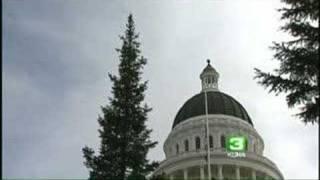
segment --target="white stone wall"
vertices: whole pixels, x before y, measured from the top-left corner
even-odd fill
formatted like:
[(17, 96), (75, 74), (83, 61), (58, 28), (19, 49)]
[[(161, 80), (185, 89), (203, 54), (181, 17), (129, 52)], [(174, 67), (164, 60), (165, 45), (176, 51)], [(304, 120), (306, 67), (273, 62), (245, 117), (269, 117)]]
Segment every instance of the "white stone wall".
[[(230, 175), (240, 179), (239, 174), (245, 169), (250, 169), (250, 173), (252, 174), (252, 178), (256, 177), (256, 174), (262, 174), (267, 177), (271, 177), (275, 179), (284, 179), (281, 174), (281, 173), (273, 162), (263, 156), (264, 144), (263, 140), (257, 132), (252, 126), (252, 125), (238, 118), (225, 115), (209, 115), (209, 126), (210, 134), (213, 138), (213, 148), (211, 148), (211, 165), (222, 169), (231, 167), (238, 173)], [(206, 168), (206, 161), (205, 157), (206, 153), (205, 146), (205, 124), (206, 116), (198, 116), (186, 120), (176, 125), (169, 134), (164, 144), (164, 150), (166, 158), (154, 172), (154, 174), (160, 174), (164, 173), (169, 175), (173, 180), (177, 174), (183, 174), (185, 180), (190, 174), (196, 170), (204, 173), (203, 168)], [(220, 139), (221, 135), (225, 135), (226, 138), (229, 135), (239, 135), (239, 134), (247, 136), (248, 140), (248, 150), (245, 158), (231, 158), (226, 155), (225, 149), (221, 147)], [(201, 142), (201, 148), (196, 150), (195, 138), (200, 136)], [(185, 151), (184, 141), (189, 140), (189, 152)], [(224, 174), (220, 170), (219, 177), (231, 177), (227, 174)], [(176, 153), (176, 145), (179, 145), (179, 153)], [(217, 173), (215, 176), (218, 177)]]
[[(210, 134), (213, 138), (213, 149), (210, 151), (222, 151), (221, 147), (220, 138), (223, 134), (226, 138), (229, 135), (239, 135), (239, 134), (247, 136), (248, 140), (248, 152), (254, 152), (260, 155), (263, 155), (264, 145), (263, 140), (253, 127), (248, 123), (238, 118), (230, 116), (224, 115), (209, 115), (209, 126)], [(189, 152), (196, 151), (195, 142), (195, 137), (200, 137), (201, 141), (201, 150), (205, 149), (205, 144), (206, 140), (205, 133), (205, 116), (200, 116), (191, 118), (180, 123), (172, 130), (164, 144), (164, 150), (166, 158), (175, 156), (181, 154), (185, 153), (184, 141), (187, 140), (189, 141)], [(176, 147), (177, 143), (179, 146), (179, 154), (176, 153)]]

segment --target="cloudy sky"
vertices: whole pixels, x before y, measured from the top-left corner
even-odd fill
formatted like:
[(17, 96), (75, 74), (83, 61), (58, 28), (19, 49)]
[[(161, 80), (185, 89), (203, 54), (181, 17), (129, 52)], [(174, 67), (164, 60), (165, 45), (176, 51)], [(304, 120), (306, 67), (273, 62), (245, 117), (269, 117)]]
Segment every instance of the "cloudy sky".
[(211, 59), (213, 65), (220, 74), (220, 90), (234, 97), (246, 108), (257, 130), (265, 140), (265, 155), (275, 162), (287, 179), (318, 179), (318, 125), (306, 125), (291, 115), (297, 113), (295, 109), (288, 110), (283, 95), (277, 96), (270, 94), (253, 79), (255, 66), (268, 72), (277, 66), (277, 61), (272, 60), (272, 53), (269, 48), (273, 40), (281, 40), (289, 38), (278, 29), (281, 24), (279, 20), (280, 14), (275, 10), (282, 5), (276, 0), (222, 0), (192, 1), (187, 0), (157, 1), (135, 0), (131, 1), (45, 0), (5, 0), (3, 4), (3, 124), (3, 169), (4, 177), (13, 178), (88, 178), (88, 172), (84, 166), (81, 149), (86, 145), (93, 147), (99, 146), (97, 117), (100, 112), (100, 106), (108, 103), (107, 98), (110, 94), (111, 84), (107, 77), (108, 72), (117, 73), (118, 55), (114, 49), (120, 46), (119, 36), (123, 33), (128, 14), (133, 13), (142, 46), (142, 54), (149, 59), (144, 71), (144, 79), (149, 80), (146, 101), (154, 109), (149, 115), (148, 126), (153, 129), (152, 139), (160, 143), (148, 155), (151, 160), (164, 160), (162, 145), (170, 130), (175, 116), (178, 110), (186, 100), (200, 91), (200, 83), (199, 74), (205, 66), (207, 57)]

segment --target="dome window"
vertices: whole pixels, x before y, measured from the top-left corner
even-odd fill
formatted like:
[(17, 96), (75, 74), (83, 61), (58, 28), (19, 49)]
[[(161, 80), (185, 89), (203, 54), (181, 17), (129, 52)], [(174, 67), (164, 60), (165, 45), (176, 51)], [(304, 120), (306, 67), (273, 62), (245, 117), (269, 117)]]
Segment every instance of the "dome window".
[(195, 140), (196, 150), (199, 150), (201, 146), (201, 144), (200, 137), (196, 137)]
[(213, 148), (213, 138), (210, 134), (209, 139), (209, 147), (212, 148)]
[(184, 144), (185, 146), (185, 151), (188, 152), (189, 150), (189, 144), (188, 140), (185, 140)]
[(220, 141), (221, 145), (221, 147), (224, 148), (226, 147), (226, 141), (225, 143), (226, 140), (224, 135), (222, 135), (220, 139), (221, 143)]
[(257, 153), (258, 153), (258, 144), (256, 143), (254, 143), (254, 152)]
[(176, 144), (176, 154), (180, 153), (179, 152), (179, 146), (180, 145)]

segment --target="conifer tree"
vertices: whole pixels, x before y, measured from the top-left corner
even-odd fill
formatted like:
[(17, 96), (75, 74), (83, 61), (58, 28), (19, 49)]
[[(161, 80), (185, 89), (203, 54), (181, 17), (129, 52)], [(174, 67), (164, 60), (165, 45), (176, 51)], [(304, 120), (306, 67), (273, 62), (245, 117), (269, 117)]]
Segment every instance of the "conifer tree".
[(90, 172), (89, 179), (101, 180), (116, 179), (145, 179), (145, 176), (158, 165), (154, 162), (150, 163), (147, 159), (146, 156), (150, 148), (153, 148), (157, 142), (150, 141), (150, 136), (151, 130), (146, 127), (147, 115), (151, 110), (143, 101), (145, 97), (144, 93), (147, 88), (147, 82), (142, 80), (142, 70), (147, 61), (141, 54), (139, 48), (140, 44), (137, 40), (138, 36), (135, 31), (134, 23), (132, 15), (130, 13), (126, 27), (125, 36), (121, 36), (122, 46), (120, 49), (116, 49), (119, 53), (120, 64), (118, 68), (119, 76), (109, 74), (109, 77), (113, 84), (112, 91), (112, 97), (109, 98), (109, 104), (102, 107), (102, 116), (98, 116), (98, 122), (100, 126), (99, 133), (101, 141), (98, 156), (92, 149), (88, 147), (83, 148), (85, 163)]
[(314, 124), (319, 122), (319, 0), (281, 0), (287, 5), (279, 10), (282, 14), (281, 19), (286, 22), (281, 28), (281, 30), (290, 34), (292, 38), (288, 41), (284, 42), (274, 42), (271, 49), (275, 51), (274, 58), (281, 62), (278, 69), (275, 69), (273, 73), (269, 73), (263, 72), (259, 69), (255, 69), (256, 74), (255, 78), (259, 78), (259, 83), (265, 87), (269, 87), (271, 92), (275, 92), (277, 96), (280, 93), (286, 93), (286, 100), (289, 107), (298, 107), (300, 110), (297, 116), (306, 123), (310, 123)]

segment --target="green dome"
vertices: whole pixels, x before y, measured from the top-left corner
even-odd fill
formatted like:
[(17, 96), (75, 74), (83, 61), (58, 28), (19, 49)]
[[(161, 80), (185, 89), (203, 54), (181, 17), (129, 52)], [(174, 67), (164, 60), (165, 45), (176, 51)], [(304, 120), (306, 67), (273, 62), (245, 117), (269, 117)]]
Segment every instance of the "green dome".
[[(253, 126), (252, 122), (248, 114), (241, 104), (235, 100), (235, 99), (228, 95), (224, 93), (217, 91), (208, 91), (207, 93), (208, 105), (208, 114), (219, 114), (233, 116), (241, 119), (249, 123)], [(182, 107), (181, 107), (176, 116), (172, 127), (173, 128), (178, 124), (188, 119), (189, 118), (202, 115), (205, 115), (205, 96), (204, 92), (202, 92), (190, 98)]]

